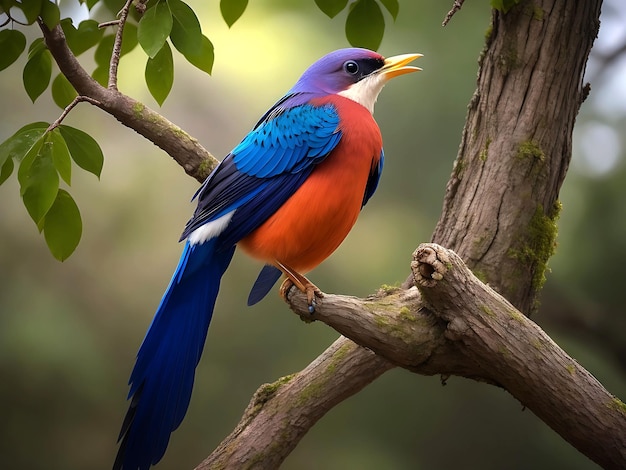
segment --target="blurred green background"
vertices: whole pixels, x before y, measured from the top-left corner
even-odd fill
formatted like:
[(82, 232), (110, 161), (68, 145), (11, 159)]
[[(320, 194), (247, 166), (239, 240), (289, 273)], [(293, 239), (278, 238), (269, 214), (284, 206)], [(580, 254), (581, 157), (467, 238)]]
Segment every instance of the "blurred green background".
[[(83, 214), (84, 236), (75, 254), (64, 263), (55, 262), (22, 205), (17, 184), (12, 179), (0, 188), (0, 467), (20, 469), (110, 469), (116, 452), (116, 439), (126, 408), (127, 381), (138, 347), (180, 255), (179, 234), (194, 208), (188, 201), (198, 186), (165, 153), (95, 108), (82, 103), (65, 122), (88, 132), (102, 145), (106, 159), (101, 179), (76, 171), (72, 191)], [(445, 29), (440, 24), (452, 2), (404, 0), (395, 24), (387, 14), (387, 29), (380, 52), (384, 55), (421, 51), (423, 72), (396, 80), (383, 91), (375, 112), (385, 140), (386, 165), (381, 185), (343, 246), (309, 277), (325, 291), (365, 296), (382, 285), (404, 281), (409, 272), (410, 254), (420, 242), (428, 241), (439, 214), (445, 187), (456, 154), (467, 105), (474, 89), (478, 58), (491, 17), (487, 0), (468, 2)], [(626, 255), (626, 140), (626, 61), (623, 57), (604, 66), (602, 58), (626, 42), (626, 18), (615, 0), (605, 2), (601, 33), (587, 74), (594, 87), (578, 118), (573, 162), (562, 192), (559, 245), (535, 320), (563, 347), (618, 397), (626, 398), (626, 318), (623, 299)], [(423, 377), (395, 369), (324, 416), (282, 466), (294, 469), (597, 468), (506, 392), (453, 376), (444, 388), (437, 377)], [(173, 91), (160, 112), (186, 130), (219, 158), (236, 145), (263, 112), (290, 87), (309, 64), (331, 50), (348, 45), (343, 33), (345, 12), (330, 21), (311, 2), (255, 1), (230, 30), (220, 17), (218, 1), (190, 1), (215, 47), (216, 61), (211, 78), (179, 59)], [(160, 470), (193, 468), (232, 430), (257, 386), (303, 368), (338, 336), (324, 324), (304, 324), (273, 294), (254, 308), (246, 308), (246, 297), (261, 265), (238, 254), (224, 279), (188, 415), (172, 439)], [(33, 106), (19, 80), (25, 57), (0, 75), (0, 142), (29, 121), (56, 119), (60, 112), (46, 93)], [(120, 90), (157, 109), (143, 82), (144, 54), (138, 49), (121, 60)], [(110, 12), (100, 11), (97, 20), (111, 20)], [(89, 52), (82, 60), (90, 68)]]

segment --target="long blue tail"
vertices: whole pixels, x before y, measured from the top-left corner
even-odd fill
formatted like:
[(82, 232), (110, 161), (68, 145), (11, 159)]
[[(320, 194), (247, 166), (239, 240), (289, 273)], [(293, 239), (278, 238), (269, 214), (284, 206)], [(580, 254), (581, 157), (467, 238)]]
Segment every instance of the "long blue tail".
[(113, 468), (115, 470), (148, 470), (151, 464), (156, 464), (164, 455), (171, 434), (181, 423), (189, 406), (196, 368), (201, 356), (219, 288), (221, 278), (232, 258), (235, 247), (222, 251), (216, 250), (216, 239), (211, 239), (202, 244), (192, 245), (187, 241), (178, 266), (163, 297), (138, 353), (136, 362), (129, 381), (131, 403), (123, 423), (119, 439), (121, 443)]

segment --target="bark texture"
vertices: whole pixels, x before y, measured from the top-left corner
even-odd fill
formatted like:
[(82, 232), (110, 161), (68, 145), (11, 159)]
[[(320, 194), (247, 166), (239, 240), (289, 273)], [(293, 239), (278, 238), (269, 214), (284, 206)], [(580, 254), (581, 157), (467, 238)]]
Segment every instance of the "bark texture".
[(537, 296), (544, 282), (547, 263), (554, 250), (557, 218), (560, 210), (558, 195), (571, 158), (572, 132), (576, 116), (584, 97), (582, 79), (588, 55), (599, 28), (600, 0), (577, 2), (543, 1), (523, 1), (505, 14), (494, 9), (491, 30), (481, 59), (477, 88), (470, 105), (459, 153), (448, 185), (441, 217), (432, 237), (433, 241), (456, 251), (475, 272), (526, 314), (532, 313), (538, 305)]
[(421, 245), (414, 255), (413, 271), (425, 303), (441, 319), (447, 322), (445, 336), (454, 346), (453, 350), (461, 356), (456, 362), (469, 361), (468, 368), (474, 363), (477, 377), (496, 384), (504, 388), (577, 449), (604, 468), (622, 469), (626, 463), (626, 406), (609, 392), (588, 372), (551, 340), (549, 336), (505, 299), (472, 275), (458, 255), (437, 245)]
[(356, 392), (395, 365), (423, 375), (457, 375), (488, 383), (505, 389), (575, 447), (604, 468), (621, 469), (626, 463), (626, 405), (610, 393), (590, 374), (546, 335), (539, 326), (525, 316), (501, 295), (480, 281), (454, 252), (434, 244), (423, 244), (415, 251), (412, 266), (415, 288), (383, 291), (366, 299), (327, 294), (320, 301), (313, 316), (309, 312), (306, 296), (292, 288), (290, 298), (291, 308), (306, 321), (320, 320), (349, 337), (342, 337), (303, 371), (263, 386), (257, 391), (238, 426), (197, 469), (269, 469), (278, 467), (313, 424), (333, 406)]
[(230, 435), (198, 466), (197, 470), (220, 469), (277, 469), (312, 426), (327, 412), (340, 402), (358, 392), (387, 370), (393, 367), (391, 363), (360, 346), (342, 337), (335, 342), (310, 365), (298, 373), (284, 377), (271, 384), (262, 385), (254, 395), (240, 422)]

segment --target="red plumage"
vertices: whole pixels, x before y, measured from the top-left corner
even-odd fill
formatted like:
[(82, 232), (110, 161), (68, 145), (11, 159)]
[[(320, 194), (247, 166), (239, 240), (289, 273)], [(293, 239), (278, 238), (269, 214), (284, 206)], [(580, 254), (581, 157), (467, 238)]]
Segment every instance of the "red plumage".
[(339, 130), (343, 133), (338, 145), (322, 163), (317, 166), (295, 194), (265, 222), (248, 236), (240, 241), (239, 246), (251, 256), (278, 267), (282, 264), (300, 273), (306, 273), (317, 266), (336, 250), (356, 222), (362, 206), (367, 182), (372, 170), (379, 163), (382, 147), (381, 133), (369, 110), (352, 100), (338, 95), (333, 95), (313, 100), (312, 104), (320, 106), (330, 103), (335, 107), (340, 118)]

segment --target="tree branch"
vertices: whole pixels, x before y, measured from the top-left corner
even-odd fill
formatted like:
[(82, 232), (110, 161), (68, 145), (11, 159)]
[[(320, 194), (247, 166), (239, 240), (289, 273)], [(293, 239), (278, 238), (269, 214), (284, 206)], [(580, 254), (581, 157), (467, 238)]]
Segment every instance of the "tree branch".
[(118, 14), (119, 19), (117, 23), (118, 28), (116, 33), (110, 61), (109, 71), (108, 88), (112, 90), (117, 90), (118, 71), (119, 61), (121, 57), (121, 51), (124, 28), (127, 20), (131, 4), (132, 4), (133, 0), (127, 0), (125, 4)]
[(258, 389), (237, 427), (197, 469), (242, 468), (270, 469), (278, 466), (319, 418), (336, 404), (355, 393), (395, 365), (416, 373), (427, 375), (457, 375), (503, 387), (581, 452), (605, 468), (622, 468), (626, 462), (626, 405), (607, 391), (596, 379), (558, 346), (533, 322), (527, 318), (498, 293), (480, 281), (454, 252), (433, 244), (422, 244), (415, 253), (412, 268), (418, 289), (383, 291), (366, 299), (327, 294), (319, 302), (313, 315), (309, 314), (306, 296), (295, 289), (289, 294), (290, 306), (305, 321), (320, 320), (360, 345), (342, 337), (303, 371)]
[(485, 49), (481, 57), (477, 88), (471, 101), (459, 151), (447, 188), (441, 217), (430, 240), (455, 250), (470, 267), (525, 314), (530, 314), (538, 308), (538, 294), (543, 286), (548, 261), (554, 250), (556, 235), (556, 221), (560, 212), (559, 191), (567, 171), (571, 156), (573, 126), (583, 97), (582, 77), (589, 52), (598, 31), (601, 0), (578, 2), (541, 1), (520, 1), (505, 14), (495, 10)]
[(572, 445), (604, 468), (623, 468), (626, 463), (626, 405), (607, 391), (593, 376), (568, 355), (538, 326), (527, 318), (503, 297), (475, 277), (458, 255), (437, 245), (424, 244), (414, 253), (413, 272), (425, 302), (439, 318), (447, 322), (446, 338), (454, 343), (459, 354), (476, 364), (478, 371), (483, 371), (485, 379), (498, 383)]
[(305, 369), (298, 373), (280, 379), (272, 384), (262, 385), (254, 395), (240, 422), (234, 430), (207, 459), (198, 466), (196, 470), (221, 469), (276, 469), (296, 446), (309, 429), (328, 411), (345, 399), (359, 391), (393, 366), (386, 360), (342, 337), (335, 342)]
[(464, 1), (465, 0), (454, 0), (454, 1), (453, 5), (449, 11), (446, 15), (442, 23), (442, 26), (447, 26), (450, 21), (455, 14), (462, 8)]
[(85, 71), (69, 48), (61, 27), (57, 26), (51, 30), (42, 22), (39, 22), (47, 46), (58, 65), (60, 70), (80, 95), (96, 102), (98, 107), (112, 115), (124, 125), (134, 130), (169, 154), (173, 159), (183, 167), (187, 174), (202, 182), (218, 162), (198, 141), (183, 130), (143, 104), (122, 93), (115, 89), (109, 89), (102, 86)]
[(416, 373), (427, 375), (457, 375), (503, 387), (572, 445), (604, 468), (623, 468), (626, 463), (626, 405), (607, 391), (594, 377), (565, 352), (537, 325), (526, 317), (502, 296), (479, 280), (454, 252), (434, 244), (423, 244), (415, 251), (412, 266), (415, 282), (422, 294), (418, 295), (415, 288), (386, 293), (363, 300), (344, 296), (326, 295), (320, 301), (313, 315), (309, 314), (306, 296), (292, 288), (291, 308), (303, 318), (322, 321), (359, 344), (397, 365)]
[(93, 105), (98, 106), (101, 104), (97, 101), (89, 97), (78, 95), (72, 101), (63, 111), (61, 115), (48, 127), (47, 131), (51, 131), (60, 125), (67, 116), (76, 105), (82, 102), (87, 102)]

